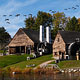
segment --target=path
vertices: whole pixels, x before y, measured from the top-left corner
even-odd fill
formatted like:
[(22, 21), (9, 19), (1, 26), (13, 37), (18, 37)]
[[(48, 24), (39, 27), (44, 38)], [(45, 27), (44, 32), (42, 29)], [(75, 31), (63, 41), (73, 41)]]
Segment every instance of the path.
[[(41, 64), (37, 66), (43, 67), (52, 62), (56, 60), (50, 60), (48, 61), (41, 63), (43, 64)], [(36, 69), (38, 67), (33, 68)]]

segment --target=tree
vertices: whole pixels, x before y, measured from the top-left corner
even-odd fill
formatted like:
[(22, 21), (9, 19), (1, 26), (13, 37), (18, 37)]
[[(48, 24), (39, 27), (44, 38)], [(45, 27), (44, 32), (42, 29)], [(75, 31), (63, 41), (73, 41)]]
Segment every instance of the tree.
[(65, 30), (66, 30), (69, 31), (67, 30), (72, 31), (78, 31), (79, 29), (78, 28), (79, 24), (78, 26), (78, 21), (76, 17), (75, 16), (71, 18), (71, 19), (67, 24)]
[(30, 17), (25, 20), (25, 24), (27, 29), (33, 29), (35, 27), (33, 27), (35, 23), (35, 18), (34, 17)]
[(40, 25), (41, 25), (45, 26), (43, 27), (50, 26), (52, 22), (52, 15), (50, 13), (42, 12), (44, 11), (40, 11), (37, 13), (37, 17), (30, 17), (25, 20), (25, 22), (26, 28), (31, 29), (33, 29), (38, 30)]
[(9, 42), (11, 38), (11, 37), (8, 32), (7, 33), (4, 27), (0, 27), (0, 45), (2, 48), (9, 43)]
[(59, 13), (61, 12), (56, 12), (58, 13), (53, 14), (53, 23), (54, 27), (60, 27), (61, 26), (66, 22), (66, 18), (64, 13), (63, 12)]
[(52, 33), (52, 39), (55, 39), (56, 33), (57, 35), (58, 30), (60, 30), (64, 29), (65, 26), (67, 22), (67, 18), (66, 18), (64, 13), (62, 12), (56, 12), (58, 13), (54, 13), (53, 16), (53, 21), (52, 19), (53, 23), (53, 30), (51, 31)]
[(45, 27), (48, 26), (50, 26), (52, 22), (52, 15), (49, 13), (44, 12), (40, 11), (39, 11), (37, 15), (36, 22), (35, 23), (36, 29), (39, 29), (39, 26), (42, 25)]

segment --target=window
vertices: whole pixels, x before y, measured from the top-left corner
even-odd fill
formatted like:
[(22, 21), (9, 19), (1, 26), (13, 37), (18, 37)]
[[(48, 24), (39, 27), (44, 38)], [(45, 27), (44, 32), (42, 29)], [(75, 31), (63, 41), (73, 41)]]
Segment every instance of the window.
[(60, 39), (58, 37), (57, 41), (59, 42)]
[(57, 56), (57, 52), (56, 53), (55, 51), (54, 56)]

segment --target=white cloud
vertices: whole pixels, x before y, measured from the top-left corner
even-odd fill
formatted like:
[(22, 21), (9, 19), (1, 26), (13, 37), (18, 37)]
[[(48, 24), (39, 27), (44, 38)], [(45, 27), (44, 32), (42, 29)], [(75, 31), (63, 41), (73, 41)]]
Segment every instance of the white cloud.
[[(23, 2), (22, 2), (15, 0), (8, 0), (10, 1), (5, 4), (6, 5), (1, 5), (0, 8), (0, 16), (1, 14), (0, 18), (0, 27), (3, 26), (5, 27), (12, 37), (15, 33), (15, 31), (16, 31), (21, 27), (23, 27), (19, 25), (24, 23), (24, 17), (19, 17), (21, 18), (17, 17), (12, 17), (10, 18), (9, 16), (10, 22), (12, 24), (6, 24), (5, 19), (4, 17), (1, 17), (2, 16), (6, 14), (6, 15), (13, 14), (18, 10), (21, 8), (26, 6), (26, 7), (32, 4), (33, 4), (39, 0), (27, 0)], [(8, 17), (7, 16), (7, 18), (8, 18)]]

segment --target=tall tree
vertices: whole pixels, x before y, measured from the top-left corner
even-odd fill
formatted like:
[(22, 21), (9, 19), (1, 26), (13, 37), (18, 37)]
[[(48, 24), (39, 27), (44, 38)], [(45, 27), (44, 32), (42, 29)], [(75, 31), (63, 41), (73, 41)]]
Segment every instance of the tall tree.
[(43, 27), (50, 26), (52, 23), (52, 15), (50, 13), (42, 12), (44, 11), (39, 11), (37, 15), (36, 21), (35, 24), (36, 28), (39, 29), (39, 26), (41, 25), (45, 26)]
[(3, 47), (8, 44), (11, 38), (11, 37), (8, 32), (7, 33), (4, 27), (0, 27), (0, 46)]
[(65, 30), (74, 31), (78, 31), (78, 21), (76, 17), (75, 16), (71, 18), (71, 19), (67, 24)]
[(33, 29), (35, 24), (35, 18), (34, 17), (30, 17), (25, 20), (25, 24), (27, 29)]
[(58, 13), (54, 13), (53, 16), (53, 26), (52, 35), (52, 39), (55, 39), (56, 33), (57, 35), (58, 30), (60, 30), (64, 29), (67, 22), (67, 18), (66, 18), (64, 13), (62, 12), (56, 12)]
[(52, 23), (52, 15), (50, 13), (42, 12), (44, 11), (40, 11), (37, 13), (37, 17), (36, 18), (34, 17), (30, 17), (25, 20), (25, 22), (26, 28), (30, 29), (34, 29), (38, 30), (40, 25), (43, 25), (45, 27), (46, 26), (50, 26)]
[(60, 27), (66, 22), (66, 18), (64, 13), (63, 12), (59, 13), (61, 12), (56, 12), (58, 13), (53, 14), (53, 23), (54, 27)]

